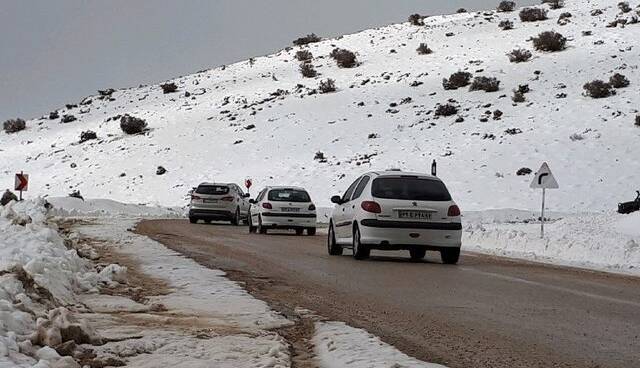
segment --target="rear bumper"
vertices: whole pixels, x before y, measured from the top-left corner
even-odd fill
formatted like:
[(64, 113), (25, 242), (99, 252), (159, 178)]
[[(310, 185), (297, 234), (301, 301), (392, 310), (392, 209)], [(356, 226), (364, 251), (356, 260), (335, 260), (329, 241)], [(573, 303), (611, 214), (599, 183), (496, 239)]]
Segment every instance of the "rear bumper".
[(436, 250), (444, 248), (450, 248), (461, 247), (462, 229), (461, 223), (452, 222), (448, 223), (420, 222), (390, 221), (371, 219), (365, 219), (360, 222), (360, 226), (361, 242), (374, 249), (379, 249), (396, 250), (421, 248), (429, 250)]
[(266, 212), (261, 214), (262, 224), (264, 227), (288, 229), (295, 229), (316, 227), (316, 214), (314, 213), (291, 214), (287, 213), (270, 213)]
[(214, 220), (218, 219), (227, 220), (232, 219), (234, 214), (230, 211), (226, 210), (219, 210), (203, 209), (193, 208), (189, 210), (189, 217), (192, 218), (207, 219)]

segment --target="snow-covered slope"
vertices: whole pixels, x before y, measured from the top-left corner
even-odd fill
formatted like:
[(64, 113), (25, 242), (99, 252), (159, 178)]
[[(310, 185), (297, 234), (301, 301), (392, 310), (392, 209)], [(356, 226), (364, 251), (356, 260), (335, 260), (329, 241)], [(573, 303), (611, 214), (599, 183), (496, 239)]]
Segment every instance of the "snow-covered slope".
[[(522, 23), (517, 12), (460, 14), (427, 18), (423, 27), (402, 23), (309, 45), (318, 78), (303, 78), (298, 70), (297, 47), (253, 60), (174, 79), (179, 91), (166, 95), (158, 85), (114, 91), (112, 101), (90, 97), (92, 103), (58, 111), (60, 116), (72, 113), (78, 120), (64, 124), (47, 118), (27, 121), (27, 130), (12, 134), (0, 133), (0, 186), (11, 187), (15, 170), (31, 173), (31, 192), (61, 195), (78, 188), (84, 196), (131, 202), (181, 206), (188, 190), (201, 181), (241, 181), (250, 176), (257, 187), (272, 184), (305, 185), (319, 204), (327, 205), (329, 196), (344, 190), (355, 177), (371, 169), (399, 168), (428, 171), (432, 159), (439, 160), (439, 175), (446, 180), (459, 203), (467, 210), (493, 208), (538, 208), (539, 193), (528, 188), (531, 176), (516, 176), (516, 171), (524, 166), (536, 170), (542, 161), (548, 161), (562, 188), (550, 194), (549, 208), (566, 211), (607, 209), (631, 195), (640, 184), (640, 128), (633, 125), (640, 106), (640, 47), (640, 23), (612, 28), (605, 26), (621, 14), (616, 1), (572, 0), (563, 9), (549, 10), (549, 21)], [(518, 46), (532, 50), (531, 36), (554, 29), (568, 38), (568, 49), (553, 53), (533, 51), (533, 59), (524, 63), (510, 63), (505, 54)], [(467, 87), (448, 92), (442, 88), (442, 79), (459, 70), (469, 71), (475, 76), (495, 76), (501, 81), (500, 92), (470, 92)], [(582, 84), (595, 79), (607, 79), (617, 71), (627, 76), (632, 85), (603, 100), (583, 96)], [(137, 137), (124, 135), (112, 117), (126, 113), (146, 119), (150, 131)], [(356, 51), (360, 65), (350, 69), (340, 69), (328, 55), (335, 46)], [(433, 108), (452, 99), (461, 108), (458, 116), (434, 118)], [(321, 79), (334, 78), (338, 92), (308, 95)], [(511, 102), (512, 89), (528, 83), (527, 102), (518, 104)], [(94, 130), (99, 139), (78, 144), (81, 131)], [(486, 111), (502, 110), (502, 119), (482, 121)], [(514, 21), (514, 30), (502, 31), (497, 24), (506, 19)], [(424, 41), (434, 53), (420, 56), (415, 50)], [(566, 25), (556, 23), (562, 12), (572, 13)], [(325, 163), (313, 158), (319, 150), (328, 158)], [(167, 168), (165, 175), (156, 175), (157, 166)], [(632, 2), (633, 11), (624, 17), (637, 13), (637, 1)], [(504, 132), (513, 128), (522, 133), (512, 135)], [(593, 9), (602, 9), (602, 15), (590, 15)]]

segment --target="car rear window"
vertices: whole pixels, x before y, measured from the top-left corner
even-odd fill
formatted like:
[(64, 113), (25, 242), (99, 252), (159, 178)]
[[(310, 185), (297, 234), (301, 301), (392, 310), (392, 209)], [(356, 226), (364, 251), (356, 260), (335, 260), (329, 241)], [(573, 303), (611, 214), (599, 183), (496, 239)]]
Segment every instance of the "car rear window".
[(311, 201), (310, 197), (306, 191), (293, 189), (273, 189), (269, 191), (268, 198), (269, 201), (275, 201), (298, 202), (309, 202)]
[(377, 198), (422, 201), (451, 201), (451, 196), (446, 187), (441, 181), (424, 178), (412, 177), (391, 177), (389, 178), (378, 178), (373, 181), (372, 186), (372, 195)]
[(229, 193), (229, 188), (228, 186), (218, 185), (200, 185), (196, 190), (197, 195), (198, 194), (211, 195), (224, 195)]

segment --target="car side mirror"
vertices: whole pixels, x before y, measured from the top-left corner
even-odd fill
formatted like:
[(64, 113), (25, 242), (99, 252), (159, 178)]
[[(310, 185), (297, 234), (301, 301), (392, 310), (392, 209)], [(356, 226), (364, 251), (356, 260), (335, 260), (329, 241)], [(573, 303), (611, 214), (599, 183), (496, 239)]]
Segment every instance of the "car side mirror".
[(250, 199), (249, 202), (251, 204), (255, 204), (256, 203), (255, 199)]
[(248, 193), (246, 193), (242, 196), (245, 198), (249, 198), (250, 196), (250, 194)]
[(332, 196), (331, 198), (331, 202), (335, 204), (340, 204), (342, 203), (341, 198), (342, 197), (335, 195), (337, 196)]

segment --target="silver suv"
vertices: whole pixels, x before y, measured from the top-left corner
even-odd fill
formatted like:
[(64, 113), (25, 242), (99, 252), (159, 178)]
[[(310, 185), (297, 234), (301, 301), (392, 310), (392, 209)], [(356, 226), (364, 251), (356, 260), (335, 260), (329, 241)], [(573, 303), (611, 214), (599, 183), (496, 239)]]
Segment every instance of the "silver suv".
[(196, 223), (200, 220), (207, 222), (222, 220), (230, 221), (234, 225), (239, 225), (242, 220), (246, 223), (248, 210), (250, 205), (248, 201), (249, 194), (245, 194), (241, 188), (237, 185), (232, 183), (202, 183), (192, 191), (189, 207), (189, 219), (191, 223)]

